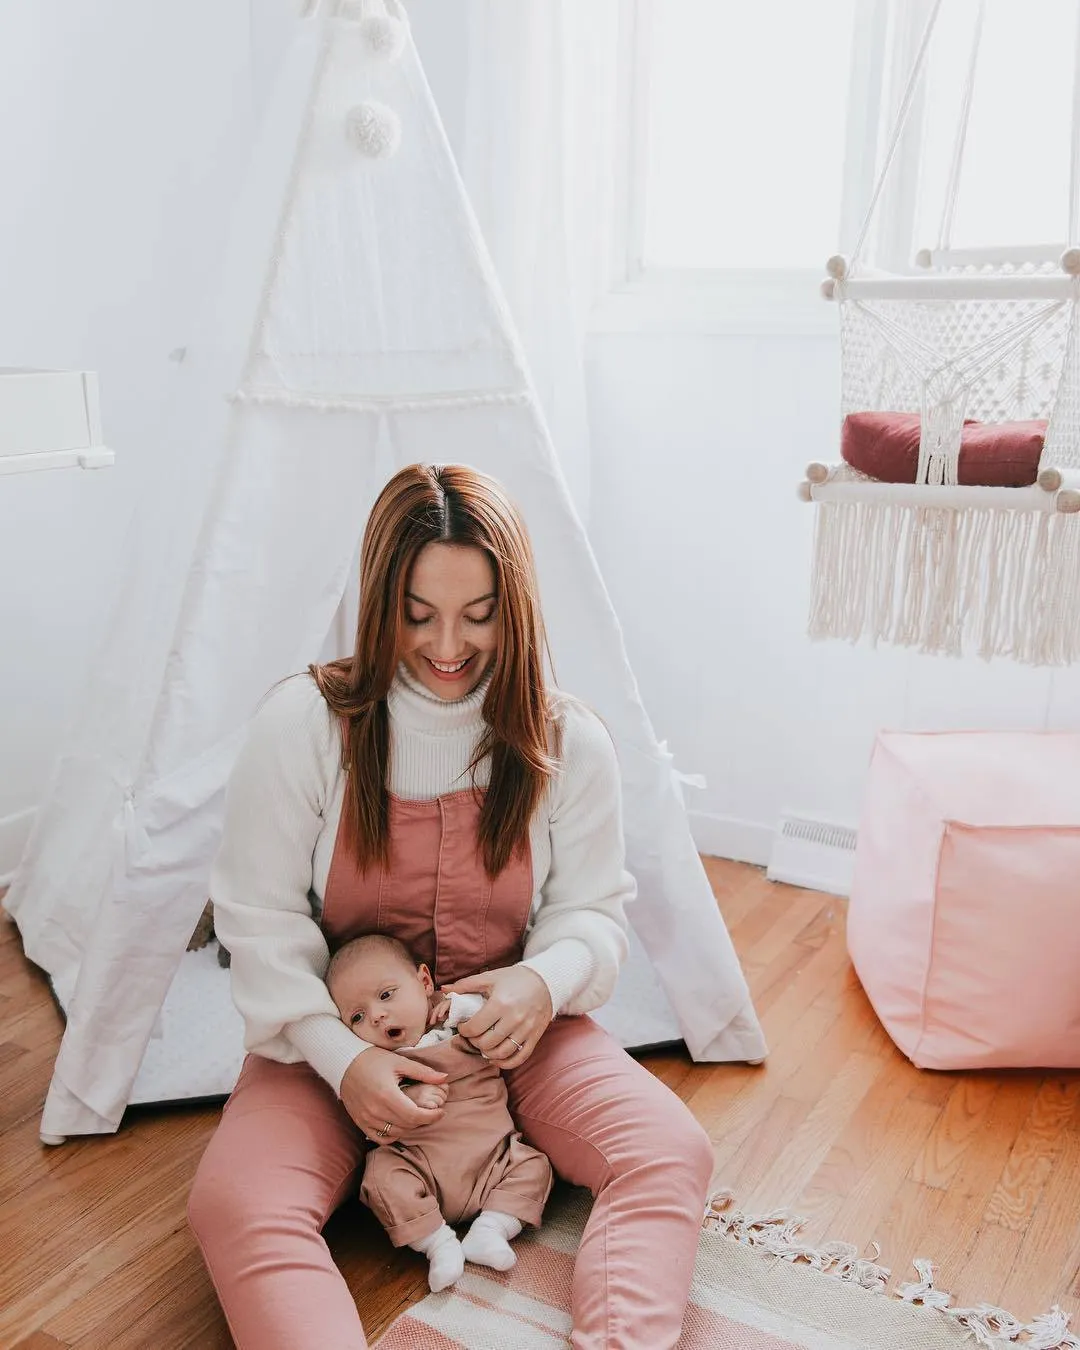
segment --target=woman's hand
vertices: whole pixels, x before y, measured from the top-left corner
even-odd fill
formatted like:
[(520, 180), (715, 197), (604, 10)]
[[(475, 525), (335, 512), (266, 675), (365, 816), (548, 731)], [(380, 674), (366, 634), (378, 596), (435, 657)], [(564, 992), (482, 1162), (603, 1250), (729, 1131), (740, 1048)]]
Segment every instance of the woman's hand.
[(437, 1085), (446, 1082), (447, 1075), (425, 1064), (373, 1046), (358, 1055), (346, 1071), (340, 1088), (340, 1098), (352, 1120), (365, 1135), (375, 1143), (391, 1142), (400, 1137), (404, 1130), (412, 1130), (439, 1120), (443, 1113), (442, 1108), (423, 1107), (410, 1100), (400, 1085), (402, 1078)]
[(458, 1031), (470, 1044), (503, 1069), (516, 1068), (529, 1058), (554, 1015), (547, 984), (535, 971), (523, 964), (477, 974), (444, 987), (444, 993), (479, 993), (485, 996), (484, 1007), (458, 1027)]

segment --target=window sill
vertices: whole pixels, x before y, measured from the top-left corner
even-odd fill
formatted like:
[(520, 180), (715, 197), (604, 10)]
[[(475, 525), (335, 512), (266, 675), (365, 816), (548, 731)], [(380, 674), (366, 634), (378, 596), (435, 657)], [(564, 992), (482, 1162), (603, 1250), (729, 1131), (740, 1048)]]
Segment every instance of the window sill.
[(639, 333), (747, 336), (806, 336), (835, 338), (838, 331), (836, 311), (820, 294), (823, 271), (721, 271), (648, 269), (638, 280), (624, 282), (602, 297), (589, 317), (589, 333)]

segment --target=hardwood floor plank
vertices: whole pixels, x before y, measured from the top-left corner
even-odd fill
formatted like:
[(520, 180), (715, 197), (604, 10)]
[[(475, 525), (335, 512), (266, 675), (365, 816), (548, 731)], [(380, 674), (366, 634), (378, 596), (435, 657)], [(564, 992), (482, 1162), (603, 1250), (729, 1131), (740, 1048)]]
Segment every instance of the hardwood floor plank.
[(917, 1276), (913, 1263), (916, 1258), (929, 1256), (922, 1244), (923, 1235), (931, 1229), (943, 1197), (943, 1192), (910, 1180), (905, 1177), (898, 1186), (884, 1216), (876, 1226), (875, 1240), (880, 1246), (885, 1262), (891, 1269), (892, 1275), (890, 1287), (894, 1290), (906, 1283), (916, 1280)]
[[(1018, 1259), (1022, 1240), (1022, 1233), (1004, 1228), (992, 1223), (982, 1223), (967, 1261), (960, 1267), (951, 1290), (958, 1304), (969, 1306), (978, 1304), (984, 1297), (986, 1288), (1002, 1289), (1006, 1287)], [(1017, 1316), (1036, 1311), (1029, 1306), (1024, 1310), (1009, 1309)]]
[(146, 1213), (158, 1211), (159, 1196), (171, 1197), (170, 1229), (184, 1212), (187, 1189), (203, 1145), (205, 1130), (194, 1124), (186, 1133), (174, 1132), (167, 1156), (157, 1159), (155, 1167), (117, 1173), (102, 1165), (103, 1159), (88, 1152), (81, 1167), (62, 1181), (49, 1177), (27, 1195), (10, 1201), (0, 1213), (0, 1228), (13, 1227), (22, 1237), (17, 1251), (0, 1266), (0, 1335), (23, 1329), (41, 1297), (48, 1299), (50, 1317), (81, 1287), (102, 1277), (125, 1255), (127, 1234), (140, 1247), (147, 1232), (154, 1238), (153, 1219), (147, 1228)]
[(73, 1344), (84, 1342), (98, 1333), (138, 1317), (160, 1294), (162, 1284), (171, 1280), (178, 1262), (194, 1255), (195, 1244), (186, 1224), (178, 1219), (173, 1195), (139, 1223), (139, 1240), (131, 1246), (129, 1259), (109, 1270), (102, 1264), (84, 1284), (85, 1292), (74, 1291), (65, 1295), (63, 1308), (43, 1324), (45, 1330)]
[(850, 965), (843, 942), (838, 937), (809, 954), (808, 958), (798, 971), (798, 975), (775, 1001), (761, 1013), (762, 1026), (768, 1040), (803, 1016), (822, 992)]
[(1010, 1152), (1002, 1175), (988, 1203), (985, 1214), (985, 1222), (1016, 1231), (1024, 1231), (1030, 1222), (1061, 1147), (1061, 1138), (1080, 1102), (1080, 1081), (1048, 1078), (1042, 1084), (1029, 1116), (1023, 1125)]
[(786, 1153), (785, 1145), (796, 1136), (811, 1112), (810, 1104), (779, 1094), (756, 1120), (753, 1128), (745, 1132), (741, 1145), (723, 1168), (722, 1180), (735, 1194), (741, 1207), (755, 1212), (772, 1207), (781, 1202), (774, 1198), (767, 1200), (762, 1199), (762, 1191), (769, 1195), (778, 1157), (783, 1158)]
[[(794, 1204), (828, 1154), (837, 1136), (843, 1133), (885, 1067), (877, 1057), (853, 1054), (814, 1104), (782, 1096), (780, 1102), (787, 1104), (791, 1120), (786, 1141), (781, 1137), (779, 1146), (763, 1164), (758, 1175), (748, 1184), (747, 1207), (755, 1208)], [(737, 1177), (734, 1187), (741, 1198), (743, 1192)]]
[[(950, 1113), (953, 1123), (962, 1122), (963, 1150), (955, 1160), (948, 1147), (942, 1157), (952, 1176), (949, 1185), (940, 1188), (944, 1197), (933, 1219), (921, 1236), (916, 1254), (933, 1260), (940, 1270), (939, 1287), (952, 1291), (961, 1279), (976, 1285), (985, 1276), (985, 1284), (976, 1301), (1001, 1302), (1002, 1286), (993, 1284), (993, 1271), (981, 1271), (973, 1262), (987, 1204), (1001, 1177), (1008, 1155), (1039, 1091), (1038, 1076), (1008, 1075), (995, 1080), (996, 1091), (978, 1128), (972, 1128), (969, 1118), (975, 1100), (987, 1100), (986, 1085), (979, 1076), (959, 1076), (953, 1093), (963, 1092), (964, 1102)], [(1043, 1310), (1032, 1305), (1040, 1298), (1037, 1282), (1024, 1277), (1014, 1286), (1015, 1266), (1005, 1290), (1019, 1296), (1016, 1303), (1001, 1303), (1017, 1316), (1027, 1316)], [(1052, 1227), (1048, 1242), (1060, 1242), (1059, 1259), (1065, 1259), (1065, 1245), (1058, 1227)], [(1059, 1271), (1048, 1278), (1065, 1296), (1066, 1289)], [(942, 1115), (949, 1113), (951, 1098)]]
[(802, 946), (816, 949), (822, 946), (828, 941), (838, 936), (843, 939), (842, 905), (832, 897), (828, 897), (825, 905), (820, 908), (805, 928), (796, 935), (795, 940)]
[[(805, 954), (799, 950), (804, 944), (800, 941), (801, 935), (809, 930), (820, 933), (819, 921), (822, 915), (830, 906), (820, 895), (813, 897), (797, 892), (789, 898), (777, 917), (757, 940), (744, 947), (743, 963), (744, 969), (766, 967), (792, 948), (805, 959)], [(821, 933), (822, 941), (813, 945), (815, 950), (826, 938), (828, 933)]]
[(880, 1069), (868, 1093), (836, 1138), (817, 1170), (804, 1184), (795, 1208), (809, 1217), (808, 1232), (815, 1241), (834, 1235), (861, 1246), (874, 1241), (884, 1248), (882, 1229), (885, 1217), (913, 1161), (936, 1123), (939, 1107), (911, 1098), (911, 1074), (895, 1066), (891, 1069), (876, 1059)]
[(946, 1190), (961, 1167), (966, 1152), (971, 1147), (984, 1127), (987, 1113), (1001, 1085), (995, 1078), (964, 1078), (956, 1083), (949, 1095), (935, 1127), (910, 1172), (912, 1180)]
[[(221, 1329), (221, 1315), (205, 1299), (207, 1278), (198, 1253), (191, 1249), (177, 1257), (171, 1266), (151, 1275), (117, 1312), (107, 1325), (98, 1326), (72, 1343), (72, 1350), (145, 1350), (152, 1345), (155, 1350), (179, 1350), (196, 1336), (195, 1345), (205, 1345), (205, 1330), (213, 1328)], [(193, 1325), (191, 1306), (199, 1307), (198, 1325)]]
[(763, 1066), (757, 1069), (722, 1065), (688, 1098), (688, 1104), (714, 1141), (718, 1176), (726, 1184), (725, 1169), (783, 1092), (786, 1078), (803, 1064), (806, 1057), (827, 1034), (833, 1019), (826, 1013), (808, 1013), (775, 1048)]
[(1022, 1310), (1015, 1315), (1034, 1316), (1056, 1301), (1073, 1316), (1080, 1312), (1080, 1302), (1071, 1286), (1071, 1278), (1080, 1261), (1080, 1110), (1076, 1108), (1057, 1138), (1056, 1155), (1041, 1196), (1024, 1233), (1015, 1265), (1004, 1287), (1003, 1298), (1015, 1300)]

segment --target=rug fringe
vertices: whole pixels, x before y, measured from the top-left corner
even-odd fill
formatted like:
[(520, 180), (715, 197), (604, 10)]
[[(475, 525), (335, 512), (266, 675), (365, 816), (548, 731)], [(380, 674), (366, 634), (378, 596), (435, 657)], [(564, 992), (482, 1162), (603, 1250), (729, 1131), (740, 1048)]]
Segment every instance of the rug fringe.
[(902, 1285), (893, 1296), (886, 1293), (891, 1270), (879, 1263), (880, 1248), (873, 1243), (873, 1257), (860, 1256), (854, 1244), (834, 1240), (812, 1246), (798, 1236), (806, 1220), (783, 1208), (753, 1215), (734, 1208), (734, 1193), (726, 1188), (713, 1194), (703, 1216), (702, 1228), (760, 1251), (764, 1255), (793, 1263), (801, 1261), (822, 1272), (876, 1294), (882, 1294), (936, 1311), (965, 1329), (978, 1345), (993, 1349), (1009, 1344), (1022, 1344), (1026, 1350), (1080, 1350), (1080, 1340), (1068, 1331), (1069, 1316), (1058, 1306), (1024, 1324), (1002, 1309), (988, 1303), (966, 1308), (952, 1306), (952, 1295), (934, 1286), (934, 1264), (922, 1257), (913, 1261), (919, 1280)]

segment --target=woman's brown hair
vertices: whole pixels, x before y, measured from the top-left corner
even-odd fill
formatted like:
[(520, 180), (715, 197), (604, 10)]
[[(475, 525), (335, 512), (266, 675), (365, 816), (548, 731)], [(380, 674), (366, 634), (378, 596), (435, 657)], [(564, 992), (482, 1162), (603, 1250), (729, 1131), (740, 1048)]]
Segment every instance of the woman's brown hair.
[(359, 612), (354, 655), (309, 669), (343, 731), (343, 764), (348, 776), (345, 802), (346, 828), (361, 871), (388, 860), (390, 739), (387, 696), (398, 666), (408, 578), (422, 548), (437, 542), (478, 547), (489, 557), (496, 580), (498, 637), (492, 673), (482, 709), (486, 724), (469, 771), (490, 755), (490, 782), (483, 801), (479, 831), (480, 852), (488, 874), (497, 875), (526, 843), (531, 819), (554, 769), (551, 754), (552, 726), (542, 664), (546, 647), (529, 536), (515, 507), (497, 481), (463, 465), (415, 465), (402, 469), (387, 484), (374, 505), (365, 531), (361, 559)]

